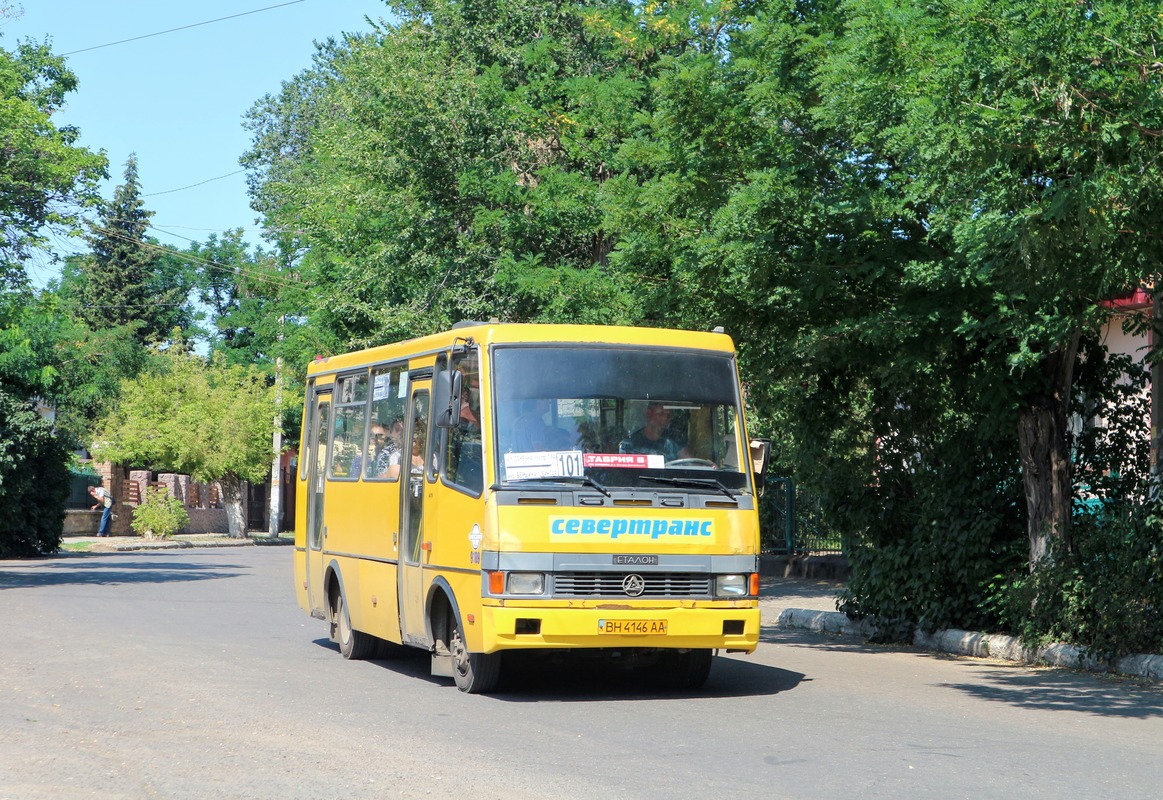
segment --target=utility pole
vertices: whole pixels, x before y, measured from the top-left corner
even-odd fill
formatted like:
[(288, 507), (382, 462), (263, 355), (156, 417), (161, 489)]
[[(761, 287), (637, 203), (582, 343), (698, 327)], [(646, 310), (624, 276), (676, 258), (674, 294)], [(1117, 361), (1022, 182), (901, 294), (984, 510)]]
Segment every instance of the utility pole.
[(273, 420), (271, 480), (270, 484), (268, 533), (271, 538), (277, 538), (279, 533), (281, 510), (281, 477), (282, 425), (281, 406), (282, 381), (281, 370), (282, 357), (276, 357), (275, 389), (277, 410)]
[(1152, 491), (1158, 491), (1158, 482), (1163, 473), (1163, 397), (1163, 349), (1159, 348), (1163, 340), (1163, 293), (1163, 283), (1157, 275), (1151, 291), (1151, 324), (1149, 332), (1150, 340), (1150, 422), (1151, 474), (1155, 481)]
[[(268, 499), (268, 532), (270, 539), (278, 538), (281, 518), (281, 498), (282, 412), (282, 356), (276, 356), (275, 365), (275, 388), (276, 410), (273, 422), (271, 479), (270, 484), (270, 495)], [(279, 330), (278, 339), (281, 344), (283, 337), (283, 327), (286, 315), (281, 315), (279, 321)]]

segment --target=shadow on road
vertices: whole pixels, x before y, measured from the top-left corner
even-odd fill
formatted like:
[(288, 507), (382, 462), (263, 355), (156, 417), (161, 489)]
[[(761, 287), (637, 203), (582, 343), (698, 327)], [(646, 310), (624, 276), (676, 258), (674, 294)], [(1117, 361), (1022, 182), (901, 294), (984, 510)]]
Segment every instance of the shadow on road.
[(857, 638), (844, 637), (813, 631), (765, 625), (761, 628), (759, 640), (762, 643), (798, 647), (837, 652), (868, 653), (882, 653), (903, 649), (904, 645), (892, 646), (869, 643)]
[(715, 658), (709, 678), (702, 688), (694, 690), (666, 690), (660, 688), (658, 673), (649, 667), (633, 670), (572, 657), (551, 660), (524, 653), (508, 653), (504, 664), (501, 684), (493, 697), (510, 702), (575, 702), (654, 699), (667, 700), (692, 698), (747, 697), (773, 695), (796, 688), (804, 678), (803, 674), (730, 657)]
[(69, 558), (16, 567), (0, 567), (0, 589), (29, 588), (68, 585), (108, 585), (138, 583), (161, 583), (195, 581), (238, 577), (247, 573), (248, 567), (232, 564), (202, 564), (181, 560), (172, 560), (153, 554), (149, 558), (138, 561), (123, 561), (123, 557), (103, 562), (101, 557)]
[[(795, 689), (806, 678), (803, 674), (729, 657), (716, 658), (706, 685), (699, 690), (669, 691), (660, 690), (657, 677), (648, 668), (633, 670), (599, 661), (562, 654), (547, 655), (529, 652), (507, 652), (503, 661), (501, 683), (491, 697), (510, 702), (579, 702), (593, 701), (764, 696)], [(433, 677), (430, 673), (430, 654), (418, 649), (406, 648), (393, 658), (372, 660), (377, 664), (396, 673), (438, 685), (453, 685), (451, 678)], [(314, 641), (317, 645), (338, 653), (338, 646), (327, 639), (321, 638)]]
[(978, 699), (1003, 703), (1019, 708), (1052, 711), (1080, 712), (1101, 717), (1146, 719), (1163, 716), (1163, 688), (1156, 686), (1137, 685), (1132, 680), (1078, 673), (1059, 669), (1019, 669), (991, 665), (979, 669), (979, 683), (959, 683), (941, 684), (942, 688), (952, 689)]

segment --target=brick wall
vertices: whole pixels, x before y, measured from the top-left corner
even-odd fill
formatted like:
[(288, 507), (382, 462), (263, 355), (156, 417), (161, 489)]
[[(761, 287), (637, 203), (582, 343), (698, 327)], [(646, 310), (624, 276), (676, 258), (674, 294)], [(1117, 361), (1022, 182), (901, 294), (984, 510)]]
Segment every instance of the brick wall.
[[(222, 493), (217, 484), (203, 484), (195, 482), (187, 475), (162, 473), (154, 480), (152, 472), (147, 470), (131, 470), (106, 462), (93, 464), (104, 485), (116, 500), (111, 528), (112, 535), (134, 535), (131, 526), (133, 511), (145, 496), (147, 488), (152, 485), (164, 486), (175, 497), (183, 502), (191, 521), (177, 533), (226, 533), (228, 528), (226, 511), (222, 504)], [(95, 535), (99, 523), (100, 511), (77, 511), (66, 514), (65, 535)]]

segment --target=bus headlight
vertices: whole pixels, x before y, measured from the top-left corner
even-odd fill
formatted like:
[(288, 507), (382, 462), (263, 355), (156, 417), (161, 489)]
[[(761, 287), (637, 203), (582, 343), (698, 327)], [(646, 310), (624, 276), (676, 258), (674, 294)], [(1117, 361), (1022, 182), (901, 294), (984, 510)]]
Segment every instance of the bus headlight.
[(533, 573), (511, 572), (508, 577), (508, 593), (515, 595), (540, 595), (544, 593), (545, 587), (545, 573)]
[(749, 590), (749, 576), (744, 574), (731, 574), (727, 575), (717, 575), (715, 578), (715, 595), (719, 597), (744, 597), (748, 596)]

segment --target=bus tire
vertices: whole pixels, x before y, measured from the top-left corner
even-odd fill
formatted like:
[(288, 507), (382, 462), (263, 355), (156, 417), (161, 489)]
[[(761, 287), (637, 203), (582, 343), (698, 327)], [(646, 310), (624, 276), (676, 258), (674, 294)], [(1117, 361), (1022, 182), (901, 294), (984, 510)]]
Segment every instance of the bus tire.
[(689, 690), (701, 688), (709, 678), (714, 650), (708, 649), (692, 649), (684, 652), (678, 651), (666, 655), (662, 661), (662, 681), (667, 688), (679, 690)]
[(349, 614), (343, 593), (341, 589), (337, 594), (335, 605), (335, 624), (340, 652), (344, 658), (351, 660), (361, 660), (372, 656), (376, 649), (376, 638), (352, 628)]
[(470, 694), (487, 693), (495, 689), (499, 681), (501, 660), (501, 653), (486, 654), (469, 652), (466, 647), (459, 618), (453, 613), (451, 623), (452, 628), (449, 645), (452, 658), (454, 682), (459, 690)]

